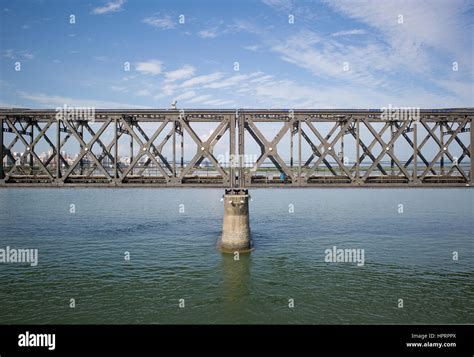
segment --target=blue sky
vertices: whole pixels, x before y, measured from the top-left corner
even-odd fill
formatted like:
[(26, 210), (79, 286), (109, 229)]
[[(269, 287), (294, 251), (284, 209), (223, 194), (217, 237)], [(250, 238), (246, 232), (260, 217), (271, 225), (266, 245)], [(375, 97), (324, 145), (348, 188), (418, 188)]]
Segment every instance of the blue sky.
[[(287, 0), (171, 1), (119, 0), (101, 1), (39, 0), (5, 1), (0, 2), (1, 30), (0, 55), (0, 106), (51, 108), (64, 105), (103, 108), (168, 108), (175, 99), (179, 108), (379, 108), (390, 105), (430, 108), (474, 106), (473, 2), (460, 0), (408, 1), (291, 1)], [(19, 61), (22, 70), (14, 70)], [(70, 24), (71, 14), (76, 22)]]

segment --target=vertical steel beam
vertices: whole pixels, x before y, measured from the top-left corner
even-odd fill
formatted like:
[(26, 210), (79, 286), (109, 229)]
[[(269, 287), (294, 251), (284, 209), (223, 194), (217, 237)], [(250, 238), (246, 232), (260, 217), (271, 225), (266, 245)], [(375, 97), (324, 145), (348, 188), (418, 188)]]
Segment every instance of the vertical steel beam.
[(444, 158), (445, 154), (444, 147), (444, 135), (443, 128), (444, 124), (445, 123), (441, 122), (439, 127), (440, 133), (440, 148), (442, 155), (441, 153), (440, 164), (440, 174), (443, 175), (445, 174), (444, 167)]
[(417, 135), (418, 121), (414, 121), (413, 124), (414, 124), (413, 131), (413, 159), (413, 181), (418, 182), (418, 170), (417, 166), (418, 156), (418, 150)]
[(294, 131), (294, 127), (292, 124), (290, 131), (290, 166), (292, 170), (293, 168), (293, 143)]
[(302, 157), (302, 143), (301, 138), (302, 140), (301, 125), (301, 121), (299, 118), (297, 122), (298, 126), (298, 181), (299, 185), (302, 185), (302, 175), (301, 171)]
[(470, 125), (470, 172), (470, 183), (471, 185), (474, 184), (474, 162), (473, 164), (474, 156), (474, 129), (473, 131), (474, 118), (472, 117), (471, 116)]
[(241, 113), (239, 117), (238, 130), (238, 143), (239, 165), (239, 182), (238, 187), (241, 189), (245, 187), (245, 164), (244, 160), (245, 144), (245, 114)]
[(360, 118), (356, 118), (356, 182), (359, 182), (360, 178), (360, 167), (361, 163), (360, 158)]
[(230, 148), (229, 149), (230, 157), (229, 162), (230, 166), (229, 171), (229, 177), (230, 179), (229, 186), (231, 189), (234, 188), (235, 184), (235, 167), (236, 163), (235, 156), (235, 137), (236, 133), (235, 132), (236, 122), (238, 119), (239, 115), (238, 111), (236, 111), (235, 116), (231, 115), (228, 117), (229, 123), (230, 136), (229, 141)]
[(33, 119), (31, 119), (30, 124), (30, 128), (31, 130), (29, 134), (30, 140), (29, 144), (30, 144), (29, 160), (30, 168), (31, 168), (31, 172), (33, 172), (33, 168), (34, 160), (33, 154), (34, 148), (32, 144), (33, 144), (34, 136), (34, 130)]
[(3, 140), (4, 135), (3, 132), (3, 123), (4, 119), (2, 117), (0, 120), (0, 160), (1, 158), (0, 167), (0, 180), (3, 180), (5, 176), (4, 175), (4, 169), (3, 162), (4, 152), (3, 147), (4, 149)]
[(57, 121), (56, 141), (56, 179), (58, 182), (61, 177), (61, 162), (60, 158), (61, 156), (60, 150), (61, 146), (60, 137), (60, 129), (61, 121), (59, 118)]
[[(393, 157), (391, 157), (391, 160), (390, 165), (391, 169), (390, 173), (393, 177), (394, 174), (395, 164)], [(392, 121), (390, 124), (390, 140), (392, 140), (394, 136), (394, 124)], [(391, 146), (391, 149), (394, 154), (394, 149), (395, 143), (393, 142)]]
[(176, 129), (177, 123), (175, 119), (173, 122), (173, 139), (172, 143), (173, 147), (173, 177), (174, 177), (178, 176), (176, 174)]
[(118, 177), (118, 155), (119, 157), (118, 151), (119, 153), (118, 146), (118, 121), (116, 116), (114, 119), (114, 178), (117, 179)]
[[(84, 136), (84, 125), (82, 121), (80, 122), (79, 123), (79, 134), (81, 138), (82, 140)], [(84, 171), (84, 167), (83, 158), (81, 158), (80, 161), (80, 174), (83, 175)], [(91, 175), (93, 172), (92, 170)]]
[[(133, 140), (134, 140), (133, 136), (131, 132), (129, 132), (130, 138), (130, 155), (129, 153), (130, 160), (130, 164), (131, 166), (134, 159), (133, 154)], [(130, 125), (130, 130), (133, 130), (133, 122), (131, 122)], [(131, 170), (131, 175), (133, 175), (133, 167)]]
[(181, 125), (181, 142), (180, 140), (181, 156), (180, 161), (181, 171), (184, 170), (184, 129)]
[[(340, 150), (340, 159), (343, 165), (344, 165), (344, 139), (345, 133), (343, 133), (341, 137)], [(345, 129), (343, 129), (343, 124), (341, 121), (340, 128), (341, 131)], [(342, 175), (343, 173), (343, 171), (340, 167), (340, 171)]]

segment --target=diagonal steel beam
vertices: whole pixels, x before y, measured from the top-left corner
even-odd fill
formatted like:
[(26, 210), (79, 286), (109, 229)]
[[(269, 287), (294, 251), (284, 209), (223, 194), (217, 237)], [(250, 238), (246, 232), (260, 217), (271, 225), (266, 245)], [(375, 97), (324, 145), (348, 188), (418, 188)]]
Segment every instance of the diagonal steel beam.
[(33, 149), (33, 145), (30, 145), (23, 137), (18, 131), (15, 126), (10, 123), (10, 121), (7, 121), (7, 124), (14, 132), (19, 138), (25, 146), (26, 150), (31, 154), (33, 155), (40, 165), (40, 166), (44, 171), (50, 178), (52, 180), (54, 179), (50, 172), (47, 169), (34, 151)]
[[(113, 162), (115, 162), (115, 159), (113, 155), (107, 150), (107, 146), (103, 144), (103, 143), (99, 137), (96, 142), (97, 142), (102, 149), (102, 152), (101, 157), (103, 153), (104, 154), (109, 157), (109, 159)], [(84, 121), (82, 124), (93, 137), (95, 133), (90, 126), (87, 121)], [(103, 160), (98, 160), (101, 161)]]
[[(339, 132), (333, 140), (329, 143), (316, 129), (308, 120), (306, 121), (308, 126), (313, 132), (321, 142), (324, 146), (324, 150), (321, 155), (307, 174), (306, 177), (306, 181), (314, 173), (319, 166), (323, 159), (329, 154), (334, 158), (340, 168), (345, 173), (347, 177), (353, 180), (352, 176), (335, 152), (334, 146), (340, 138), (344, 135), (347, 128), (351, 125), (353, 121), (353, 117), (349, 117)], [(335, 124), (338, 126), (341, 124), (339, 122)]]
[[(321, 144), (317, 147), (319, 154), (317, 155), (315, 155), (313, 150), (313, 153), (303, 166), (306, 167), (308, 167), (312, 161), (316, 156), (320, 157), (320, 151), (324, 145), (322, 144)], [(333, 126), (333, 127), (325, 137), (326, 140), (329, 140), (336, 130), (337, 130), (338, 126), (336, 125)], [(305, 139), (311, 147), (312, 144), (313, 145), (311, 141), (308, 136), (308, 139)], [(302, 133), (303, 135), (303, 130)]]
[(64, 120), (62, 121), (66, 126), (71, 131), (75, 138), (79, 141), (81, 147), (81, 151), (76, 159), (63, 176), (62, 179), (64, 181), (66, 180), (80, 161), (86, 154), (90, 154), (92, 160), (96, 163), (98, 167), (105, 175), (111, 182), (112, 177), (99, 161), (92, 151), (91, 149), (93, 145), (102, 134), (111, 122), (113, 120), (109, 117), (95, 134), (92, 138), (90, 142), (86, 144), (79, 134), (74, 126), (70, 124), (68, 120)]
[(216, 137), (220, 134), (222, 130), (227, 130), (229, 123), (229, 118), (227, 117), (221, 121), (217, 127), (206, 141), (202, 142), (201, 140), (191, 127), (188, 124), (185, 118), (180, 118), (180, 122), (183, 129), (186, 130), (196, 144), (197, 146), (197, 151), (196, 153), (190, 162), (186, 167), (180, 174), (179, 179), (182, 180), (187, 174), (193, 170), (197, 162), (205, 155), (210, 160), (221, 175), (225, 179), (229, 179), (228, 175), (218, 162), (210, 151), (213, 148)]
[[(152, 149), (155, 156), (159, 156), (161, 160), (168, 170), (173, 174), (173, 170), (171, 166), (161, 152), (164, 144), (171, 136), (169, 133), (159, 145), (159, 149), (158, 147), (157, 149), (153, 143), (150, 144), (151, 151)], [(142, 128), (137, 124), (136, 127), (144, 139), (148, 142), (149, 138)], [(140, 176), (152, 161), (149, 157), (145, 163), (143, 168), (139, 171), (138, 175)], [(172, 133), (173, 129), (172, 127), (171, 131)]]
[[(117, 131), (117, 138), (115, 141), (115, 137), (107, 146), (105, 152), (103, 151), (101, 155), (98, 157), (98, 161), (102, 162), (102, 161), (110, 152), (117, 142), (117, 146), (118, 144), (118, 139), (123, 135), (123, 131), (119, 131), (118, 133)], [(94, 172), (97, 167), (98, 166), (94, 163), (93, 163), (91, 168), (90, 169), (85, 175), (86, 176), (90, 176)], [(118, 165), (117, 168), (118, 172), (122, 173), (123, 171)], [(115, 158), (113, 161), (115, 165)]]
[[(440, 149), (439, 151), (432, 161), (427, 169), (421, 174), (419, 180), (423, 180), (424, 178), (440, 157), (444, 154), (448, 155), (453, 163), (454, 160), (449, 152), (448, 148), (450, 143), (454, 140), (454, 137), (460, 133), (461, 129), (463, 129), (467, 122), (467, 118), (458, 123), (458, 128), (451, 135), (447, 142), (442, 145), (440, 141), (429, 126), (422, 120), (421, 123), (433, 138), (434, 138)], [(460, 168), (458, 167), (459, 172), (463, 175), (466, 180), (468, 180), (468, 178)], [(446, 148), (446, 150), (443, 149)]]
[(154, 161), (158, 168), (161, 172), (163, 176), (169, 179), (168, 173), (164, 170), (160, 163), (156, 160), (155, 156), (150, 151), (151, 145), (161, 132), (168, 123), (170, 119), (166, 119), (159, 127), (149, 140), (144, 144), (138, 136), (133, 129), (127, 122), (123, 117), (122, 122), (125, 127), (133, 137), (138, 143), (140, 147), (140, 149), (138, 153), (120, 178), (121, 182), (125, 178), (138, 162), (141, 157), (146, 154)]
[[(45, 166), (48, 166), (51, 161), (57, 156), (55, 155), (59, 155), (60, 160), (65, 166), (67, 170), (69, 167), (69, 165), (66, 160), (65, 160), (61, 154), (61, 149), (67, 142), (71, 136), (72, 135), (69, 130), (67, 134), (59, 144), (59, 148), (56, 148), (56, 146), (45, 134), (45, 138), (47, 138), (47, 143), (51, 146), (53, 150), (53, 154), (49, 157), (45, 163)], [(73, 123), (73, 125), (77, 125), (75, 124)]]
[(407, 127), (409, 123), (408, 121), (405, 121), (403, 125), (399, 128), (397, 130), (391, 138), (389, 142), (387, 143), (384, 142), (381, 137), (370, 124), (366, 118), (362, 119), (362, 120), (371, 133), (375, 137), (382, 147), (381, 153), (377, 157), (375, 162), (371, 165), (362, 178), (363, 181), (365, 181), (378, 163), (379, 163), (384, 156), (388, 154), (392, 158), (394, 162), (400, 169), (407, 179), (410, 180), (410, 176), (398, 159), (394, 154), (393, 150), (394, 144), (397, 139)]
[[(309, 165), (314, 157), (320, 157), (321, 155), (320, 148), (324, 145), (322, 144), (319, 145), (319, 148), (314, 145), (314, 144), (304, 131), (305, 130), (301, 130), (301, 134), (302, 136), (307, 142), (310, 146), (313, 152), (310, 157), (306, 162), (304, 165), (305, 167)], [(331, 172), (334, 176), (337, 176), (337, 173), (329, 162), (325, 159), (323, 159), (323, 162), (326, 166)]]
[(282, 127), (272, 140), (268, 141), (261, 131), (257, 127), (252, 119), (247, 118), (246, 128), (263, 151), (251, 170), (251, 171), (256, 172), (268, 156), (272, 162), (280, 172), (291, 178), (292, 182), (294, 182), (294, 175), (291, 169), (283, 161), (277, 151), (277, 145), (285, 134), (290, 130), (296, 120), (292, 117), (289, 121), (285, 121)]
[[(426, 166), (426, 168), (429, 164), (429, 163), (421, 152), (421, 148), (424, 144), (423, 142), (422, 145), (418, 146), (416, 152), (417, 152), (417, 156), (420, 157), (423, 162)], [(415, 144), (404, 131), (402, 135), (413, 149), (415, 149)], [(410, 164), (414, 159), (415, 154), (412, 154), (409, 159), (405, 162), (404, 167), (408, 168)], [(395, 123), (396, 128), (400, 128), (400, 124), (396, 122)], [(437, 173), (433, 170), (432, 169), (433, 175)], [(415, 121), (415, 125), (417, 125), (416, 123)]]
[[(350, 172), (352, 173), (355, 169), (359, 168), (360, 170), (360, 165), (367, 155), (373, 162), (377, 159), (374, 156), (371, 151), (377, 142), (375, 137), (367, 147), (360, 137), (361, 136), (357, 136), (354, 130), (348, 130), (351, 134), (358, 142), (360, 146), (363, 150), (363, 154), (359, 157), (355, 164), (351, 167)], [(383, 175), (387, 175), (387, 173), (380, 163), (376, 165)], [(384, 135), (383, 134), (390, 125), (386, 122), (380, 132), (380, 135)]]

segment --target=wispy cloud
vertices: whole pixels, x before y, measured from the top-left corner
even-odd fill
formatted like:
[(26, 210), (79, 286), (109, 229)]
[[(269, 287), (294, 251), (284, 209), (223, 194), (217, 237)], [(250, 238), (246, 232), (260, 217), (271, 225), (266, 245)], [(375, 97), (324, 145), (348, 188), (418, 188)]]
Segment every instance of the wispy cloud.
[(248, 46), (243, 46), (244, 49), (254, 52), (258, 51), (261, 47), (260, 45), (246, 45)]
[(465, 49), (472, 45), (470, 37), (465, 34), (472, 32), (472, 21), (466, 13), (472, 9), (472, 2), (468, 0), (459, 0), (445, 1), (441, 0), (425, 1), (397, 1), (393, 0), (375, 1), (358, 1), (355, 7), (353, 1), (347, 0), (325, 1), (330, 7), (343, 14), (368, 25), (383, 34), (390, 47), (400, 55), (405, 57), (406, 61), (422, 65), (430, 58), (425, 52), (431, 49), (442, 51), (463, 57), (467, 55)]
[(108, 2), (103, 6), (94, 8), (92, 11), (93, 14), (100, 15), (117, 12), (122, 10), (122, 8), (123, 4), (124, 6), (125, 0), (112, 0)]
[(288, 11), (292, 9), (293, 7), (293, 1), (291, 0), (262, 0), (263, 3), (276, 9), (281, 10)]
[(65, 104), (71, 106), (81, 106), (85, 107), (106, 108), (143, 108), (143, 106), (136, 105), (119, 102), (105, 101), (94, 99), (90, 99), (74, 98), (55, 95), (50, 95), (42, 93), (37, 93), (19, 92), (19, 97), (29, 100), (42, 106), (50, 108), (55, 107), (63, 106)]
[(333, 37), (345, 36), (358, 35), (362, 35), (366, 33), (366, 31), (362, 29), (352, 29), (354, 30), (341, 31), (335, 32), (330, 35)]
[(3, 51), (2, 56), (3, 57), (12, 60), (22, 59), (26, 60), (30, 60), (35, 58), (34, 54), (27, 50), (19, 50), (7, 49)]
[(189, 103), (198, 103), (206, 101), (211, 99), (213, 97), (210, 95), (199, 95), (187, 101)]
[(217, 27), (213, 28), (211, 28), (203, 30), (198, 32), (197, 35), (202, 38), (213, 38), (217, 37), (218, 34)]
[(158, 60), (148, 60), (150, 61), (141, 62), (137, 63), (136, 70), (144, 74), (157, 75), (161, 73), (162, 69), (162, 62)]
[(143, 23), (150, 25), (154, 27), (166, 30), (175, 28), (176, 24), (171, 17), (167, 15), (168, 16), (161, 17), (159, 15), (155, 16), (148, 17), (142, 20)]
[[(57, 34), (47, 26), (37, 26), (33, 16), (28, 22), (35, 31), (20, 31), (25, 36), (16, 43), (3, 47), (0, 56), (12, 70), (12, 63), (20, 59), (36, 81), (22, 82), (22, 76), (10, 69), (1, 74), (24, 91), (21, 96), (14, 89), (0, 90), (3, 101), (13, 103), (50, 106), (68, 101), (90, 105), (91, 101), (75, 97), (70, 84), (72, 80), (82, 88), (88, 82), (88, 97), (105, 99), (94, 104), (98, 106), (118, 107), (121, 99), (150, 106), (168, 105), (178, 99), (181, 107), (201, 106), (278, 107), (376, 107), (392, 105), (438, 107), (474, 105), (474, 86), (472, 50), (472, 0), (398, 0), (370, 1), (322, 0), (295, 1), (287, 0), (264, 0), (235, 14), (220, 7), (207, 7), (207, 18), (199, 17), (200, 9), (190, 9), (186, 12), (186, 27), (178, 22), (179, 6), (157, 11), (140, 5), (120, 14), (134, 23), (125, 39), (119, 22), (110, 22), (106, 36), (111, 45), (112, 53), (105, 53), (103, 38), (78, 32), (75, 38), (73, 28)], [(130, 2), (111, 0), (102, 0), (86, 8), (97, 15), (112, 14), (127, 8)], [(147, 57), (134, 57), (127, 48), (128, 35), (132, 38), (140, 38), (140, 43), (148, 49)], [(51, 48), (44, 47), (37, 53), (29, 37), (39, 33), (46, 38), (51, 38)], [(5, 29), (7, 37), (12, 39), (25, 21), (17, 22), (7, 17)], [(246, 61), (239, 72), (231, 71), (230, 64), (235, 60)], [(132, 72), (121, 72), (121, 64), (127, 60), (134, 64)], [(47, 83), (43, 93), (36, 93), (35, 84), (39, 81)], [(100, 31), (101, 21), (91, 21), (91, 33)], [(89, 62), (83, 71), (77, 71), (77, 59)], [(104, 63), (116, 66), (114, 71), (104, 71)], [(288, 24), (288, 14), (295, 14), (295, 24)], [(459, 71), (452, 70), (454, 60), (459, 63)], [(37, 66), (28, 65), (27, 60), (33, 59)], [(54, 74), (54, 86), (47, 81)], [(190, 55), (191, 51), (200, 51), (199, 56)], [(236, 48), (237, 58), (230, 53)], [(74, 46), (65, 46), (73, 40)], [(404, 21), (399, 24), (399, 14)], [(57, 43), (64, 44), (57, 49)]]
[(255, 73), (245, 74), (240, 74), (234, 75), (225, 79), (213, 82), (204, 86), (204, 88), (210, 88), (215, 89), (228, 87), (233, 86), (251, 78), (252, 78), (261, 74), (261, 72), (253, 72)]
[(180, 85), (182, 88), (186, 88), (193, 87), (199, 85), (203, 85), (214, 82), (222, 78), (223, 74), (219, 72), (215, 72), (210, 74), (206, 75), (197, 76), (192, 78), (185, 81)]
[(190, 99), (196, 96), (196, 92), (194, 91), (188, 91), (179, 95), (174, 99), (179, 100), (185, 100)]
[(165, 73), (165, 80), (171, 82), (188, 78), (192, 76), (195, 72), (196, 68), (190, 65), (186, 65), (176, 70), (168, 72)]
[(125, 93), (128, 92), (127, 87), (123, 86), (112, 85), (111, 87), (110, 85), (110, 88), (112, 91)]
[(94, 56), (94, 59), (98, 62), (106, 62), (110, 59), (106, 56)]
[(137, 96), (150, 96), (151, 94), (149, 90), (147, 89), (140, 89), (142, 90), (138, 90), (136, 93)]
[(210, 106), (220, 106), (231, 105), (235, 103), (233, 100), (219, 99), (211, 99), (213, 100), (208, 100), (203, 102), (202, 104)]

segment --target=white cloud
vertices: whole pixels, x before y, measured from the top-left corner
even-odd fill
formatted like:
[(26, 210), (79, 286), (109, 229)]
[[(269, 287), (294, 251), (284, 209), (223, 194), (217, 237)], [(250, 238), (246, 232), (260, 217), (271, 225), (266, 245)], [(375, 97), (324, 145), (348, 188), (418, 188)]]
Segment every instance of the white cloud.
[(34, 59), (34, 55), (32, 53), (28, 52), (25, 52), (22, 54), (25, 59)]
[(159, 93), (152, 98), (157, 99), (159, 99), (173, 95), (176, 89), (176, 87), (174, 84), (167, 82), (166, 82), (160, 87), (159, 88)]
[(204, 85), (218, 80), (222, 78), (223, 74), (219, 72), (215, 72), (207, 75), (196, 76), (183, 82), (180, 86), (180, 87), (185, 88), (193, 87), (199, 85)]
[[(97, 109), (116, 108), (144, 108), (141, 106), (119, 102), (104, 101), (93, 99), (72, 98), (68, 97), (53, 95), (49, 95), (41, 93), (36, 93), (18, 92), (19, 97), (41, 105), (44, 107), (53, 108), (61, 106), (61, 107), (65, 104), (70, 106), (93, 107)], [(34, 107), (37, 105), (30, 105), (29, 106)]]
[(280, 10), (288, 11), (292, 9), (293, 8), (293, 4), (292, 0), (262, 0), (263, 3), (267, 5), (277, 9)]
[[(327, 79), (342, 81), (348, 83), (356, 83), (361, 86), (376, 87), (386, 85), (387, 79), (381, 73), (388, 74), (400, 64), (401, 59), (392, 57), (390, 51), (382, 44), (374, 42), (367, 42), (358, 46), (342, 44), (333, 39), (323, 39), (311, 31), (304, 30), (271, 47), (273, 50), (280, 54), (283, 60), (296, 65), (307, 70), (316, 76)], [(343, 67), (348, 64), (348, 71)]]
[(215, 99), (213, 100), (204, 101), (202, 104), (206, 105), (215, 106), (219, 106), (235, 104), (233, 100), (217, 99)]
[(147, 89), (142, 89), (136, 92), (137, 97), (138, 96), (150, 96), (151, 94), (149, 90)]
[(7, 49), (2, 53), (2, 57), (12, 60), (20, 59), (29, 60), (34, 59), (35, 57), (30, 51), (26, 50), (19, 50)]
[(122, 86), (113, 85), (109, 88), (113, 91), (118, 92), (122, 92), (124, 93), (128, 91), (127, 88), (128, 87)]
[(179, 95), (174, 99), (178, 100), (185, 100), (190, 99), (196, 96), (196, 92), (194, 91), (187, 91)]
[(206, 101), (211, 99), (213, 97), (210, 95), (199, 95), (201, 96), (197, 96), (187, 101), (189, 103), (198, 103)]
[(230, 33), (247, 32), (255, 34), (262, 34), (262, 29), (253, 23), (249, 21), (241, 19), (236, 19), (232, 24), (228, 25), (225, 31), (226, 33)]
[(238, 74), (219, 81), (213, 82), (204, 86), (204, 88), (210, 88), (215, 89), (227, 87), (236, 85), (241, 82), (249, 79), (261, 74), (261, 72), (253, 72), (255, 73), (245, 74)]
[(465, 105), (474, 106), (474, 85), (471, 81), (461, 80), (437, 79), (433, 81), (439, 86), (443, 88), (449, 92), (453, 94), (465, 103)]
[(110, 59), (106, 56), (94, 56), (94, 59), (99, 62), (106, 62)]
[(157, 75), (161, 73), (162, 66), (162, 62), (158, 60), (148, 60), (150, 61), (143, 62), (139, 62), (136, 67), (136, 70), (142, 73), (146, 74)]
[(197, 33), (199, 37), (204, 38), (213, 38), (217, 37), (218, 33), (217, 32), (217, 28), (210, 28), (212, 29), (208, 29), (200, 31)]
[[(399, 0), (369, 1), (358, 1), (356, 7), (352, 0), (336, 0), (332, 1), (326, 1), (329, 6), (346, 15), (364, 23), (381, 32), (397, 56), (404, 56), (406, 63), (413, 62), (425, 67), (429, 56), (425, 53), (430, 48), (462, 57), (471, 56), (465, 48), (472, 48), (471, 36), (465, 36), (473, 30), (472, 22), (466, 13), (472, 8), (472, 3), (468, 0), (453, 0), (449, 1), (443, 0), (421, 1)], [(398, 23), (401, 15), (404, 23)]]
[(336, 32), (331, 34), (332, 37), (345, 36), (358, 35), (362, 35), (366, 33), (366, 31), (362, 29), (352, 29), (354, 30), (340, 31)]
[(390, 103), (395, 106), (409, 106), (427, 108), (457, 107), (462, 106), (463, 100), (454, 96), (437, 95), (418, 88), (411, 88), (406, 90), (401, 93), (386, 93), (382, 92), (376, 88), (367, 88), (359, 86), (321, 86), (316, 88), (308, 86), (289, 80), (279, 80), (253, 86), (249, 95), (259, 99), (263, 106), (268, 107), (289, 107), (306, 109), (313, 108), (380, 108), (386, 106)]
[[(279, 54), (281, 59), (304, 69), (322, 80), (314, 88), (319, 90), (323, 84), (330, 87), (326, 92), (313, 93), (339, 106), (353, 107), (376, 106), (398, 103), (403, 106), (410, 102), (415, 106), (435, 107), (458, 106), (472, 106), (474, 88), (472, 67), (473, 61), (472, 57), (473, 45), (469, 33), (473, 33), (473, 23), (469, 17), (474, 7), (470, 0), (435, 0), (431, 1), (393, 0), (358, 0), (356, 6), (353, 0), (324, 0), (328, 6), (353, 21), (359, 22), (361, 26), (351, 30), (335, 32), (326, 36), (311, 30), (310, 16), (304, 12), (306, 7), (296, 2), (277, 0), (264, 0), (266, 4), (284, 12), (291, 8), (292, 13), (299, 14), (300, 31), (285, 38), (268, 30), (262, 33), (254, 31), (271, 50)], [(263, 93), (269, 93), (268, 100), (285, 100), (281, 92), (296, 100), (298, 104), (306, 104), (301, 97), (295, 98), (291, 96), (293, 88), (293, 94), (308, 94), (311, 87), (302, 88), (294, 82), (294, 88), (289, 83), (269, 80), (256, 87)], [(243, 82), (235, 93), (251, 93), (255, 86), (248, 86)], [(365, 35), (348, 44), (344, 36)], [(459, 72), (453, 72), (451, 66), (454, 61), (460, 63)], [(349, 71), (344, 71), (345, 61), (349, 66)], [(244, 24), (243, 28), (255, 28)], [(331, 93), (335, 98), (329, 97), (326, 93)], [(398, 22), (403, 15), (403, 24)], [(362, 94), (372, 97), (364, 98)]]
[(167, 72), (165, 73), (165, 77), (166, 81), (168, 81), (172, 82), (178, 80), (185, 79), (190, 77), (195, 73), (195, 69), (192, 65), (187, 65), (183, 66), (183, 67), (173, 71)]
[(175, 22), (172, 20), (170, 16), (159, 17), (157, 16), (153, 16), (145, 18), (141, 21), (144, 23), (150, 25), (157, 28), (164, 29), (166, 30), (175, 28), (176, 26)]
[(244, 49), (254, 52), (258, 51), (261, 47), (262, 46), (256, 45), (246, 45), (248, 46), (243, 46)]
[(249, 83), (264, 83), (274, 79), (272, 75), (263, 75), (256, 78), (254, 78), (250, 80), (249, 79)]
[(103, 6), (94, 8), (92, 11), (93, 14), (99, 15), (117, 12), (122, 10), (122, 7), (125, 2), (125, 0), (112, 0), (108, 2)]

